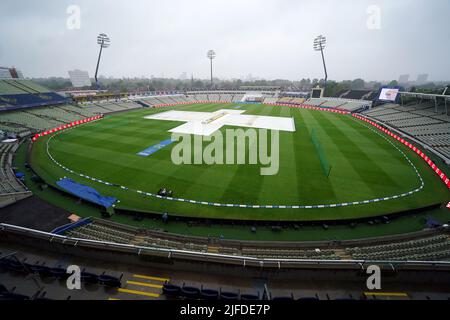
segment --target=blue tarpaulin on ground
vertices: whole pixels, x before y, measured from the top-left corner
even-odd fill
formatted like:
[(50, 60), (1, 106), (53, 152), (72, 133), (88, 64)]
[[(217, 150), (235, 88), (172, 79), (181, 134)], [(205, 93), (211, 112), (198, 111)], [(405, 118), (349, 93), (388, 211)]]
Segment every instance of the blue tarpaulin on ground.
[(103, 206), (107, 208), (111, 207), (117, 200), (116, 198), (103, 196), (96, 190), (88, 186), (77, 183), (70, 179), (66, 178), (61, 180), (57, 182), (57, 185), (70, 193), (75, 195), (84, 200)]
[(442, 224), (438, 221), (432, 217), (428, 217), (426, 221), (427, 227), (430, 228), (437, 228), (442, 226)]
[(20, 178), (24, 178), (25, 176), (25, 174), (20, 172), (17, 172), (15, 175), (16, 177), (20, 179)]
[(173, 143), (174, 142), (170, 139), (163, 141), (160, 143), (154, 146), (150, 147), (143, 151), (139, 153), (138, 154), (138, 155), (143, 157), (147, 157), (155, 153), (165, 147)]

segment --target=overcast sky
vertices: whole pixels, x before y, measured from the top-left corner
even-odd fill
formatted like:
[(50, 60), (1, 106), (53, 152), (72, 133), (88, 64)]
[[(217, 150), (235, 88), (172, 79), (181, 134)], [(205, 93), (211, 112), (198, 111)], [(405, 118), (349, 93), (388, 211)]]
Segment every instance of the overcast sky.
[[(209, 48), (218, 52), (215, 62), (215, 75), (221, 78), (242, 78), (249, 74), (260, 78), (298, 80), (304, 77), (315, 78), (323, 77), (321, 56), (312, 49), (313, 38), (321, 33), (329, 39), (325, 50), (330, 79), (341, 80), (361, 77), (367, 80), (395, 80), (402, 74), (411, 74), (412, 79), (423, 73), (428, 73), (431, 80), (450, 80), (450, 0), (444, 0), (246, 0), (45, 0), (0, 0), (0, 66), (14, 66), (22, 70), (26, 77), (67, 76), (67, 71), (76, 68), (88, 71), (93, 77), (98, 51), (96, 36), (103, 32), (110, 36), (113, 45), (104, 52), (100, 74), (117, 77), (178, 77), (184, 72), (197, 78), (208, 78), (210, 66), (205, 54)], [(67, 20), (72, 16), (66, 12), (70, 4), (80, 7), (80, 29), (68, 29)], [(381, 10), (379, 28), (376, 11), (374, 5)]]

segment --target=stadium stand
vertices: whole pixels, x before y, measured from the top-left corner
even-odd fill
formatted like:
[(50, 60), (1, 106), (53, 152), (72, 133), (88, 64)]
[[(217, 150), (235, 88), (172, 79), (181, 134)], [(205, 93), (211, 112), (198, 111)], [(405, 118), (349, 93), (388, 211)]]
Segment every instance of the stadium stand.
[[(49, 282), (56, 282), (56, 280), (61, 280), (65, 281), (68, 277), (66, 271), (69, 265), (61, 265), (60, 261), (43, 258), (45, 262), (36, 259), (35, 255), (25, 255), (20, 252), (0, 252), (0, 270), (3, 274), (6, 271), (12, 271), (17, 278), (22, 278), (22, 282), (26, 278), (31, 278), (35, 281), (39, 279), (46, 282), (44, 279), (52, 281)], [(89, 272), (83, 268), (80, 281), (87, 285), (100, 285), (109, 288), (120, 288), (122, 285), (122, 274), (114, 276), (105, 272), (99, 273)], [(9, 291), (4, 284), (0, 284), (0, 300), (52, 300), (47, 298), (47, 291), (39, 290), (31, 296), (19, 294), (16, 292), (17, 287), (12, 287)], [(69, 295), (67, 299), (72, 298)], [(56, 287), (50, 286), (54, 289)], [(22, 288), (26, 290), (27, 288)]]
[(12, 161), (13, 155), (17, 149), (19, 145), (18, 143), (0, 143), (0, 207), (11, 204), (26, 197), (31, 196), (31, 192), (29, 192), (25, 186), (16, 177), (12, 168)]
[(245, 256), (262, 258), (297, 259), (304, 259), (337, 260), (342, 259), (336, 254), (334, 250), (330, 249), (325, 249), (323, 250), (319, 249), (315, 250), (311, 249), (282, 249), (278, 248), (274, 249), (256, 249), (242, 248), (242, 255)]
[(210, 246), (206, 243), (194, 243), (181, 238), (168, 238), (163, 235), (157, 235), (135, 228), (118, 224), (103, 220), (93, 219), (91, 223), (66, 231), (66, 236), (84, 239), (142, 246), (170, 249), (186, 250), (200, 252), (218, 253), (228, 255), (272, 259), (328, 260), (341, 260), (345, 259), (368, 260), (417, 261), (421, 260), (430, 261), (450, 261), (450, 237), (446, 234), (441, 234), (418, 238), (413, 240), (399, 240), (376, 246), (369, 245), (333, 247), (328, 246), (324, 248), (316, 249), (310, 247), (292, 248), (288, 246), (281, 248), (268, 245), (255, 247), (242, 244), (238, 247), (214, 245)]
[(65, 105), (40, 107), (13, 110), (1, 112), (0, 123), (0, 130), (13, 137), (24, 137), (34, 133), (54, 128), (64, 124), (98, 115), (130, 110), (143, 107), (141, 105), (132, 101), (126, 100), (124, 101), (110, 101), (84, 104), (79, 106), (69, 104)]
[(183, 102), (211, 101), (234, 102), (242, 102), (242, 100), (247, 93), (243, 91), (193, 91), (191, 92), (187, 92), (185, 97), (183, 97)]
[(304, 102), (307, 105), (321, 107), (336, 108), (353, 112), (361, 112), (364, 110), (369, 109), (372, 104), (372, 101), (362, 100), (352, 100), (337, 98), (311, 98)]
[(32, 134), (31, 128), (27, 128), (22, 125), (14, 123), (7, 122), (2, 120), (0, 123), (0, 137), (3, 135), (14, 137), (24, 137)]
[(373, 91), (371, 90), (342, 90), (334, 95), (333, 97), (336, 98), (346, 99), (359, 100), (366, 100), (370, 101), (373, 99), (369, 99), (373, 93)]
[(39, 117), (64, 123), (67, 123), (78, 120), (81, 118), (75, 114), (71, 113), (68, 112), (60, 108), (56, 107), (50, 107), (48, 108), (33, 108), (26, 111), (28, 113)]
[(29, 80), (15, 79), (11, 80), (0, 80), (0, 110), (9, 110), (41, 106), (58, 105), (67, 103), (68, 99), (41, 86)]
[(64, 106), (58, 107), (66, 112), (77, 116), (80, 118), (85, 118), (90, 117), (94, 115), (91, 111), (86, 108), (84, 108), (80, 106), (70, 105), (66, 105)]
[(36, 84), (29, 80), (17, 79), (7, 79), (9, 80), (3, 79), (5, 80), (0, 80), (0, 94), (27, 94), (44, 93), (51, 91), (41, 86)]
[(5, 122), (19, 126), (21, 126), (25, 129), (29, 129), (37, 131), (48, 129), (61, 125), (60, 121), (55, 120), (32, 114), (22, 110), (21, 111), (9, 112), (5, 112), (1, 114), (1, 122)]
[(367, 111), (363, 112), (363, 114), (397, 129), (416, 138), (432, 148), (438, 151), (450, 160), (450, 115), (445, 115), (445, 109), (438, 107), (432, 102), (413, 103), (415, 102), (402, 106), (394, 104), (387, 104), (379, 106)]
[(205, 101), (209, 100), (209, 98), (207, 94), (195, 94), (194, 96), (197, 101)]
[[(190, 92), (187, 92), (186, 95), (181, 102), (191, 102), (208, 101), (215, 102), (219, 101), (223, 102), (238, 103), (242, 102), (247, 93), (248, 92), (240, 91), (194, 91)], [(279, 99), (267, 97), (268, 101), (272, 101), (274, 103)], [(264, 93), (261, 94), (265, 97)]]
[(220, 100), (220, 96), (219, 94), (211, 93), (209, 94), (208, 95), (208, 100), (213, 101), (218, 101)]
[[(84, 239), (136, 245), (194, 251), (199, 252), (208, 252), (208, 245), (188, 242), (184, 242), (180, 240), (174, 240), (164, 239), (140, 232), (136, 229), (109, 223), (105, 221), (95, 220), (91, 223), (69, 231), (64, 235)], [(335, 254), (334, 250), (326, 250), (276, 249), (244, 248), (240, 249), (229, 247), (219, 247), (213, 249), (222, 254), (235, 255), (242, 255), (251, 257), (266, 258), (315, 259), (320, 259), (339, 260), (340, 258)]]
[[(125, 111), (142, 108), (143, 106), (137, 103), (130, 100), (123, 100), (119, 101), (105, 101), (92, 103), (86, 103), (81, 106), (82, 112), (88, 111), (92, 115), (105, 114)], [(78, 112), (80, 110), (75, 110)]]
[(306, 104), (313, 106), (320, 106), (328, 100), (317, 98), (311, 98), (306, 101)]
[(224, 93), (226, 94), (222, 94), (220, 98), (220, 101), (230, 102), (231, 103), (233, 99), (234, 95), (230, 93)]
[(294, 98), (288, 97), (284, 97), (279, 99), (275, 102), (277, 103), (284, 104), (288, 104), (292, 103), (293, 99)]
[(25, 137), (36, 132), (56, 127), (84, 117), (80, 114), (71, 113), (56, 106), (68, 103), (67, 99), (29, 80), (17, 79), (9, 79), (7, 80), (0, 80), (0, 129), (4, 135), (15, 137)]
[(417, 261), (421, 260), (428, 261), (450, 261), (450, 239), (447, 235), (444, 234), (436, 236), (405, 242), (374, 246), (347, 248), (346, 251), (354, 260), (391, 260), (402, 261), (406, 260), (413, 261)]
[(235, 94), (232, 100), (232, 102), (241, 102), (245, 95), (245, 93), (238, 93), (236, 94)]
[(156, 99), (155, 97), (148, 97), (146, 98), (140, 99), (144, 102), (151, 106), (157, 105), (162, 103), (161, 102), (161, 101)]
[(24, 91), (14, 86), (11, 86), (8, 82), (4, 80), (0, 80), (0, 93), (3, 95), (7, 95), (20, 94), (24, 93)]
[[(247, 93), (239, 91), (200, 91), (187, 92), (186, 96), (178, 94), (169, 96), (170, 95), (158, 95), (143, 97), (136, 97), (134, 98), (151, 106), (165, 104), (170, 104), (207, 101), (215, 102), (219, 101), (224, 102), (230, 102), (239, 103), (244, 99)], [(341, 109), (353, 112), (360, 112), (367, 109), (372, 105), (372, 101), (355, 99), (341, 98), (333, 98), (307, 99), (300, 97), (294, 97), (290, 96), (278, 97), (278, 94), (272, 94), (270, 95), (262, 93), (264, 103), (274, 104), (275, 103), (299, 105), (304, 104), (312, 106), (318, 106)], [(341, 94), (342, 96), (355, 97), (367, 97), (373, 93), (372, 91), (364, 90), (346, 91)]]
[(265, 98), (264, 103), (273, 104), (277, 103), (278, 102), (278, 98)]
[(129, 244), (144, 246), (149, 246), (163, 248), (169, 248), (191, 250), (201, 252), (207, 252), (207, 246), (193, 243), (186, 243), (178, 241), (173, 241), (152, 236), (140, 232), (136, 229), (130, 227), (107, 223), (106, 221), (94, 220), (94, 222), (87, 224), (75, 229), (69, 231), (64, 235), (73, 237), (92, 240), (112, 242), (116, 243)]

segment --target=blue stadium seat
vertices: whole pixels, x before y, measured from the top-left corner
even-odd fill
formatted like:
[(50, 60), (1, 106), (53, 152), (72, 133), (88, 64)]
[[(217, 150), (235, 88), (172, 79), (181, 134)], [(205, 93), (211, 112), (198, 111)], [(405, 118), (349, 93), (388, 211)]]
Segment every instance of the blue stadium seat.
[(231, 301), (235, 301), (239, 300), (239, 295), (237, 293), (229, 292), (221, 292), (220, 295), (220, 299), (223, 300)]
[(164, 294), (168, 296), (177, 297), (180, 295), (181, 289), (180, 287), (175, 285), (169, 284), (164, 284), (162, 289), (163, 293)]
[(187, 286), (183, 286), (181, 289), (181, 295), (186, 298), (191, 299), (198, 299), (200, 296), (200, 289), (199, 289), (195, 287)]

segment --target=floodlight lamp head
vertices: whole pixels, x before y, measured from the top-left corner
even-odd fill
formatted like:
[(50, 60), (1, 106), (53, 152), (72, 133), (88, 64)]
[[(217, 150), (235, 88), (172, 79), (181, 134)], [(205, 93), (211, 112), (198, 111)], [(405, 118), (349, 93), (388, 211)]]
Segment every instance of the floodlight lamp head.
[(319, 51), (325, 49), (326, 45), (326, 37), (325, 37), (321, 35), (317, 37), (316, 37), (314, 41), (314, 50)]
[(216, 54), (214, 50), (209, 50), (207, 53), (207, 58), (211, 60), (215, 59), (216, 58)]
[(103, 48), (108, 48), (110, 45), (110, 39), (106, 34), (102, 33), (103, 34), (99, 34), (97, 38), (97, 43)]

